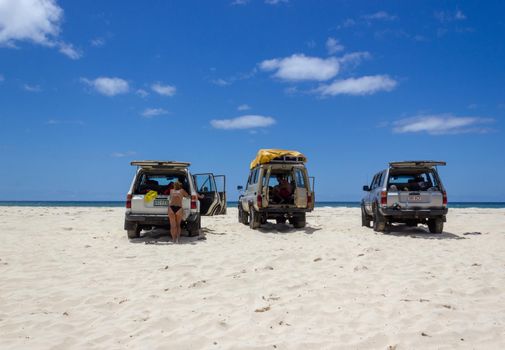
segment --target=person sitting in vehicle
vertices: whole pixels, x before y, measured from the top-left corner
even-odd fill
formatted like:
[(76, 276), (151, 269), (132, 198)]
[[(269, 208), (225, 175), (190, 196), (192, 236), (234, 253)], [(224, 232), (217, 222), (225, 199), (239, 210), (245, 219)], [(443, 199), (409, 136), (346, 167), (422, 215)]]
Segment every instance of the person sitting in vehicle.
[(278, 185), (274, 186), (272, 190), (272, 194), (276, 203), (282, 203), (290, 199), (291, 196), (293, 192), (291, 184), (288, 181), (285, 176), (281, 175), (277, 175), (277, 177)]

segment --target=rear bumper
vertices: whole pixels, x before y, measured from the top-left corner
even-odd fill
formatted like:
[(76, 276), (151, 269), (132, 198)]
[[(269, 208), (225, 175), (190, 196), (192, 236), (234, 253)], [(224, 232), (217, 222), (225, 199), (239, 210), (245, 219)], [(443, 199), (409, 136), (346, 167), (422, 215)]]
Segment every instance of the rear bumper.
[(403, 219), (419, 219), (438, 218), (443, 217), (447, 214), (448, 210), (447, 208), (425, 209), (405, 209), (383, 208), (378, 209), (382, 215), (386, 217), (396, 218)]
[[(168, 215), (150, 214), (138, 214), (126, 213), (125, 218), (124, 229), (133, 229), (136, 225), (155, 226), (164, 226), (169, 227), (170, 225)], [(183, 226), (189, 222), (193, 222), (197, 220), (199, 215), (198, 213), (191, 213), (186, 220), (182, 221)]]
[(287, 207), (289, 208), (260, 208), (259, 211), (260, 213), (276, 215), (280, 215), (285, 214), (290, 215), (310, 212), (313, 210), (310, 208), (297, 208), (295, 207), (291, 208)]

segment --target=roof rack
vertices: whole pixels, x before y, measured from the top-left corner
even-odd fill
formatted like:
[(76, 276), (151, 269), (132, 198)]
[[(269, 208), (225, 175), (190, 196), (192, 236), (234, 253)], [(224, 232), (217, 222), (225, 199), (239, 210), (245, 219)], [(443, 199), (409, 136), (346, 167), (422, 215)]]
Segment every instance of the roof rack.
[(400, 168), (419, 167), (426, 167), (430, 168), (436, 166), (445, 166), (447, 162), (443, 161), (423, 160), (417, 160), (413, 161), (408, 161), (390, 162), (389, 164), (391, 168)]
[(284, 156), (277, 157), (266, 163), (303, 163), (307, 160), (306, 159), (305, 157), (298, 157), (285, 155), (286, 156)]
[(132, 161), (130, 164), (133, 166), (138, 166), (144, 168), (184, 168), (189, 167), (191, 163), (187, 162), (172, 161), (152, 160), (141, 160), (137, 161)]

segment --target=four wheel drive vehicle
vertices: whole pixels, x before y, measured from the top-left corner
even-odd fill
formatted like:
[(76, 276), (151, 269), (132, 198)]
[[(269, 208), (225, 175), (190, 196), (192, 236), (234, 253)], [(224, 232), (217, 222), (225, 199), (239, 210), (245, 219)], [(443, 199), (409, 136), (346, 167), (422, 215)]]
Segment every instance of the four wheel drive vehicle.
[(370, 186), (364, 186), (363, 189), (366, 193), (361, 202), (362, 225), (370, 228), (370, 221), (373, 221), (373, 229), (380, 232), (384, 231), (387, 225), (394, 222), (405, 223), (410, 226), (417, 226), (417, 224), (427, 224), (431, 233), (442, 233), (447, 211), (447, 195), (439, 176), (436, 167), (446, 165), (443, 161), (404, 161), (389, 163), (389, 168), (378, 173), (374, 176)]
[[(191, 198), (184, 198), (182, 203), (183, 215), (182, 227), (187, 229), (189, 236), (198, 235), (201, 227), (201, 221), (200, 216), (226, 214), (225, 175), (214, 175), (210, 173), (191, 175), (189, 169), (190, 163), (169, 161), (146, 160), (148, 161), (134, 161), (130, 164), (138, 167), (127, 195), (124, 227), (127, 232), (128, 238), (134, 238), (139, 237), (141, 230), (156, 227), (170, 228), (168, 216), (169, 193), (176, 181), (180, 182)], [(215, 180), (219, 180), (219, 189)]]
[[(238, 202), (238, 221), (249, 226), (253, 229), (257, 229), (263, 223), (270, 219), (275, 219), (277, 223), (285, 223), (287, 219), (296, 229), (306, 226), (306, 212), (312, 211), (314, 207), (314, 178), (309, 178), (305, 165), (306, 159), (304, 155), (296, 151), (276, 150), (260, 150), (250, 166), (250, 173), (246, 187)], [(243, 186), (238, 186), (238, 190), (243, 190)]]

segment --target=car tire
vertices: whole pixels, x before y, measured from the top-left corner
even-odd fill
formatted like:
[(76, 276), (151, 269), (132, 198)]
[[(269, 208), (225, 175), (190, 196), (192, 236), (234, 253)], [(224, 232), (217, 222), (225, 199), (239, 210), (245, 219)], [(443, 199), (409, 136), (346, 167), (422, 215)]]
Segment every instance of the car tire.
[(200, 235), (201, 223), (201, 218), (202, 217), (198, 216), (197, 220), (196, 220), (192, 222), (188, 222), (187, 226), (186, 227), (188, 233), (188, 237), (193, 237), (198, 236)]
[(444, 222), (442, 219), (429, 219), (428, 222), (428, 226), (430, 233), (434, 233), (439, 234), (443, 232)]
[(362, 222), (362, 226), (370, 228), (371, 226), (371, 219), (369, 215), (367, 214), (365, 209), (363, 205), (361, 207), (361, 214)]
[(137, 226), (133, 229), (128, 229), (127, 231), (127, 235), (128, 239), (132, 239), (139, 238), (140, 236), (141, 228)]
[(386, 221), (384, 217), (379, 211), (378, 207), (375, 204), (374, 208), (373, 227), (374, 231), (379, 232), (384, 232), (386, 228)]
[(250, 207), (249, 212), (249, 225), (251, 229), (255, 230), (259, 228), (261, 223), (261, 218), (259, 212), (258, 212), (252, 207)]
[(238, 210), (239, 222), (245, 225), (249, 225), (249, 214), (243, 210), (242, 204), (239, 203)]
[(293, 217), (290, 221), (294, 227), (295, 228), (302, 228), (306, 226), (306, 216), (304, 212), (302, 215), (298, 215)]

